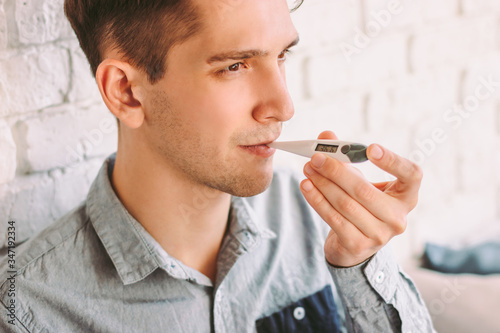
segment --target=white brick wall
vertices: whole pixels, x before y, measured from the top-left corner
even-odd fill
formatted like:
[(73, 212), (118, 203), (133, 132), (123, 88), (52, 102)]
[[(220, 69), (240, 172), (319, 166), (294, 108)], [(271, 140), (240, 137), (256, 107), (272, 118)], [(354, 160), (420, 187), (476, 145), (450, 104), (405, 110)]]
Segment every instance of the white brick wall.
[(6, 242), (5, 232), (8, 220), (16, 220), (18, 241), (24, 240), (73, 208), (83, 200), (104, 158), (116, 149), (116, 122), (102, 102), (88, 65), (64, 16), (62, 6), (63, 0), (24, 1), (20, 0), (0, 0), (0, 249)]
[(12, 135), (10, 128), (6, 122), (0, 119), (0, 184), (6, 183), (10, 181), (14, 178), (16, 169), (16, 146), (14, 141)]
[[(393, 241), (397, 256), (404, 259), (420, 251), (425, 241), (463, 242), (500, 226), (500, 89), (495, 83), (500, 81), (500, 2), (496, 0), (353, 0), (347, 1), (305, 0), (304, 5), (292, 16), (302, 39), (288, 63), (288, 85), (296, 105), (296, 116), (285, 127), (282, 139), (301, 139), (313, 137), (322, 130), (332, 129), (342, 138), (368, 143), (378, 142), (405, 156), (420, 162), (425, 174), (418, 208), (411, 214), (408, 232)], [(63, 15), (62, 0), (0, 0), (0, 248), (4, 241), (5, 225), (10, 218), (17, 221), (20, 240), (28, 237), (71, 209), (83, 199), (104, 157), (116, 148), (116, 131), (113, 119), (103, 105), (86, 61)], [(278, 152), (275, 163), (291, 165), (300, 170), (306, 160)], [(373, 181), (386, 180), (390, 177), (367, 163), (359, 167)]]

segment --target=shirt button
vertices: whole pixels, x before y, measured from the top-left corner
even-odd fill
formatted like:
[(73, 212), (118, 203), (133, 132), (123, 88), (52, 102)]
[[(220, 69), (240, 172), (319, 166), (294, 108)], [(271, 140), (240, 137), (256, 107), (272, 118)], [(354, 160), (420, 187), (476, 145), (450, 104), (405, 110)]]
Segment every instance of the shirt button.
[(305, 309), (302, 307), (298, 307), (294, 309), (293, 314), (294, 318), (298, 320), (302, 320), (305, 316)]
[(379, 284), (383, 282), (385, 278), (385, 275), (383, 271), (378, 271), (380, 272), (377, 272), (375, 280), (377, 284), (378, 282)]

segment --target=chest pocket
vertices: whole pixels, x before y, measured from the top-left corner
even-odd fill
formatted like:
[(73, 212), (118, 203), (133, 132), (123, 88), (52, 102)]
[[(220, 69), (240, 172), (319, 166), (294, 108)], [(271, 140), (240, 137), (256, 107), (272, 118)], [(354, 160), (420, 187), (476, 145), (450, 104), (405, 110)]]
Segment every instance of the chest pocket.
[(331, 286), (328, 284), (325, 288), (292, 304), (269, 316), (256, 321), (257, 333), (333, 333), (340, 332), (340, 320), (333, 297)]

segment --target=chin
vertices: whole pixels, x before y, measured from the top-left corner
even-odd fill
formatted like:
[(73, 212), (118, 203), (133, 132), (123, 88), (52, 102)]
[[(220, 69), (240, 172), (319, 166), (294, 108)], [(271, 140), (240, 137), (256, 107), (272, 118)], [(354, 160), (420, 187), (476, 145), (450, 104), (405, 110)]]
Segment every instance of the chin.
[(254, 196), (263, 192), (270, 186), (273, 177), (272, 162), (271, 167), (259, 172), (249, 172), (242, 175), (235, 176), (233, 175), (232, 179), (226, 179), (225, 185), (221, 190), (234, 196), (243, 197), (249, 197)]
[(233, 194), (233, 195), (241, 197), (249, 197), (257, 195), (265, 191), (270, 186), (272, 179), (272, 173), (268, 180), (264, 182), (262, 179), (245, 187), (240, 189), (237, 193)]

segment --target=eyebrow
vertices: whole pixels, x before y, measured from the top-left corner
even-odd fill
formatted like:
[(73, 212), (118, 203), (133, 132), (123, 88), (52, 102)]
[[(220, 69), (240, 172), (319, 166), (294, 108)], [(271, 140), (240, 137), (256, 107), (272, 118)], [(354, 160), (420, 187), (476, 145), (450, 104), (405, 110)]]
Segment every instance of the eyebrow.
[[(255, 49), (250, 50), (234, 51), (224, 52), (211, 56), (207, 61), (208, 64), (219, 62), (223, 62), (229, 60), (243, 60), (255, 57), (262, 57), (266, 56), (270, 53), (267, 51)], [(299, 37), (297, 36), (292, 42), (283, 49), (284, 50), (291, 48), (299, 43)]]

